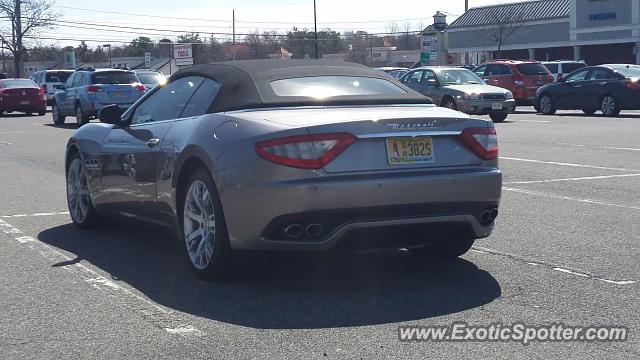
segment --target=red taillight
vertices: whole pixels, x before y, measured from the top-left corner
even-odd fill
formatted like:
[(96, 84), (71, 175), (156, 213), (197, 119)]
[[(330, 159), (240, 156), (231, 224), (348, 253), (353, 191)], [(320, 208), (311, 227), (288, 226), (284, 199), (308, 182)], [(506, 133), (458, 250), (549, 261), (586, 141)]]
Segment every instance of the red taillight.
[(488, 128), (466, 128), (459, 136), (459, 140), (477, 155), (484, 160), (488, 160), (496, 158), (498, 155), (498, 144), (496, 131), (494, 127)]
[(90, 85), (89, 87), (88, 85), (87, 92), (89, 94), (96, 94), (98, 92), (102, 91), (102, 87), (94, 85)]
[(319, 169), (332, 161), (352, 144), (356, 141), (355, 136), (347, 133), (331, 133), (327, 134), (320, 134), (292, 136), (271, 140), (261, 142), (256, 144), (256, 150), (259, 156), (266, 160), (279, 164), (297, 168), (310, 169)]
[(640, 80), (628, 79), (626, 79), (626, 80), (624, 83), (625, 86), (630, 89), (635, 90), (636, 90), (640, 89)]
[(44, 85), (42, 88), (38, 88), (38, 95), (42, 97), (43, 96), (46, 94), (46, 88)]
[(135, 84), (131, 85), (134, 86), (136, 90), (141, 91), (145, 91), (147, 90), (145, 85), (141, 84)]
[(41, 87), (41, 88), (45, 94), (47, 91), (47, 84), (43, 84)]
[(513, 80), (516, 85), (525, 85), (524, 78), (520, 73), (515, 73), (515, 71), (512, 77)]

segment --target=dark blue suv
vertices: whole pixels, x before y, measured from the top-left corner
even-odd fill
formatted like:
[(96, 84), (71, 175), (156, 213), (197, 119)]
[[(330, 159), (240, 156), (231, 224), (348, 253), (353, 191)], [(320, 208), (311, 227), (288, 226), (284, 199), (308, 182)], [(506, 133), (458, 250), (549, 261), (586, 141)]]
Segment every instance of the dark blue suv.
[(62, 89), (54, 94), (52, 104), (52, 112), (54, 124), (64, 124), (66, 116), (75, 116), (77, 124), (81, 126), (93, 118), (97, 117), (99, 110), (105, 106), (115, 104), (125, 110), (141, 97), (147, 90), (133, 71), (114, 69), (81, 69), (74, 72), (67, 80)]

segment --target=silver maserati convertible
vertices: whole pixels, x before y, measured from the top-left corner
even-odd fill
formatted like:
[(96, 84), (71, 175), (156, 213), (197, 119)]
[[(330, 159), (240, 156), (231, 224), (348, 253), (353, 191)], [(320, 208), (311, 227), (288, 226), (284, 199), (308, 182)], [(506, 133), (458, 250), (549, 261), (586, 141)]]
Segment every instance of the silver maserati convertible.
[(465, 114), (433, 105), (430, 100), (381, 72), (356, 64), (310, 60), (255, 60), (195, 66), (175, 73), (167, 84), (152, 89), (123, 114), (118, 106), (106, 106), (99, 114), (100, 123), (89, 123), (79, 128), (68, 143), (66, 151), (67, 200), (73, 222), (83, 230), (100, 224), (103, 216), (122, 215), (167, 228), (174, 233), (183, 245), (185, 257), (200, 276), (214, 278), (227, 274), (235, 250), (311, 251), (403, 248), (420, 257), (451, 258), (467, 253), (475, 240), (491, 235), (498, 212), (501, 190), (496, 131), (491, 121), (472, 118)]

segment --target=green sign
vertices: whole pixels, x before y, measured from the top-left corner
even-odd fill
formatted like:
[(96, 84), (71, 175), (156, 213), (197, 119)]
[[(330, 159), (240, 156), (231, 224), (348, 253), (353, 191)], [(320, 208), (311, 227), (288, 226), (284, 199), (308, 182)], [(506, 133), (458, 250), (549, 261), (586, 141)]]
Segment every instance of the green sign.
[(430, 53), (426, 52), (421, 52), (420, 61), (421, 59), (421, 64), (424, 66), (430, 65)]

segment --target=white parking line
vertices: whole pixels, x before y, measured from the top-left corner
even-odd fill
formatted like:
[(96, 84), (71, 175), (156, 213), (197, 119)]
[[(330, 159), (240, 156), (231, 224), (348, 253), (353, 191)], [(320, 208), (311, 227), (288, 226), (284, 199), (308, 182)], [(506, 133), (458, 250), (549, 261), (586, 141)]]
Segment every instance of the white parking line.
[(198, 336), (205, 335), (202, 331), (196, 329), (190, 325), (179, 324), (172, 311), (167, 310), (148, 299), (133, 292), (101, 275), (96, 271), (78, 262), (53, 247), (46, 244), (28, 235), (5, 221), (0, 219), (0, 232), (5, 233), (19, 243), (27, 246), (41, 255), (48, 260), (60, 263), (64, 262), (69, 264), (62, 268), (80, 277), (87, 283), (99, 290), (105, 292), (107, 296), (121, 299), (123, 301), (136, 304), (130, 304), (129, 310), (139, 314), (144, 319), (151, 322), (155, 326), (160, 328), (171, 334), (183, 336), (191, 335)]
[(494, 250), (478, 246), (474, 246), (473, 249), (476, 252), (493, 255), (504, 257), (514, 260), (526, 263), (526, 264), (534, 266), (542, 266), (554, 271), (556, 271), (584, 278), (591, 279), (611, 284), (620, 285), (628, 285), (635, 284), (637, 281), (629, 280), (615, 280), (592, 274), (591, 273), (570, 268), (565, 266), (561, 266), (543, 261), (527, 259), (523, 257), (513, 254)]
[(603, 148), (608, 149), (619, 150), (636, 151), (640, 151), (640, 148), (634, 148), (616, 147), (612, 147), (606, 146)]
[(640, 176), (640, 174), (619, 174), (617, 175), (594, 176), (590, 177), (579, 177), (571, 178), (553, 179), (543, 180), (527, 181), (505, 182), (504, 181), (503, 185), (529, 184), (549, 183), (558, 182), (576, 181), (589, 180), (608, 179), (613, 178), (636, 177)]
[(503, 190), (508, 191), (531, 195), (568, 200), (586, 203), (607, 206), (621, 208), (636, 210), (640, 210), (640, 207), (636, 206), (624, 205), (610, 203), (589, 199), (571, 197), (542, 192), (520, 189), (515, 188), (503, 187)]
[(605, 167), (592, 165), (569, 163), (560, 162), (546, 161), (529, 159), (506, 157), (500, 157), (501, 160), (507, 160), (524, 162), (544, 164), (564, 166), (573, 167), (577, 167), (595, 169), (608, 170), (617, 171), (636, 172), (640, 172), (640, 170), (636, 169), (619, 168)]
[(514, 122), (522, 122), (539, 123), (551, 123), (551, 121), (543, 120), (514, 120)]
[(69, 212), (51, 212), (47, 213), (42, 213), (28, 214), (24, 214), (6, 215), (0, 216), (0, 218), (5, 218), (5, 219), (9, 218), (13, 218), (34, 217), (50, 216), (61, 215), (69, 215)]

